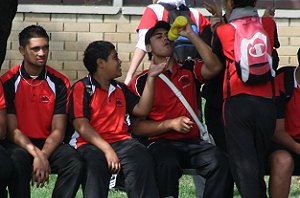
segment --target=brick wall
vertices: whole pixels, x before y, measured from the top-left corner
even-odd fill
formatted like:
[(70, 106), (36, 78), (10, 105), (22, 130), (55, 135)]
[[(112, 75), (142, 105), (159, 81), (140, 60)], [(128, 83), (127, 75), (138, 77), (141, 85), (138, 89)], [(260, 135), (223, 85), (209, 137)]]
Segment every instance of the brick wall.
[[(122, 61), (122, 67), (123, 75), (119, 80), (123, 80), (128, 69), (138, 36), (135, 31), (140, 19), (141, 15), (124, 15), (120, 14), (114, 15), (80, 14), (58, 14), (36, 13), (17, 13), (13, 23), (12, 31), (8, 43), (8, 50), (6, 55), (6, 59), (2, 67), (1, 74), (13, 66), (21, 62), (22, 58), (18, 51), (18, 33), (25, 27), (32, 24), (38, 24), (43, 26), (48, 32), (50, 36), (50, 51), (48, 64), (68, 76), (72, 83), (87, 74), (82, 62), (83, 52), (89, 42), (96, 40), (106, 40), (114, 43)], [(296, 55), (297, 51), (300, 46), (300, 19), (276, 18), (281, 47), (278, 51), (279, 52), (282, 66), (289, 65), (297, 65), (297, 60)], [(142, 67), (139, 68), (139, 72), (150, 63), (145, 58)]]

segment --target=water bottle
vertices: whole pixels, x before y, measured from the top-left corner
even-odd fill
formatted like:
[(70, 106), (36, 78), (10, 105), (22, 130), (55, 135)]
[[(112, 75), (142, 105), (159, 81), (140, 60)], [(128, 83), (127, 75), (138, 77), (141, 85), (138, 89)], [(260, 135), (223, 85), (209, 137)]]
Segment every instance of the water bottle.
[(178, 16), (174, 21), (168, 33), (168, 38), (170, 41), (174, 41), (175, 40), (179, 37), (178, 28), (181, 28), (186, 26), (188, 22), (187, 18), (184, 16)]

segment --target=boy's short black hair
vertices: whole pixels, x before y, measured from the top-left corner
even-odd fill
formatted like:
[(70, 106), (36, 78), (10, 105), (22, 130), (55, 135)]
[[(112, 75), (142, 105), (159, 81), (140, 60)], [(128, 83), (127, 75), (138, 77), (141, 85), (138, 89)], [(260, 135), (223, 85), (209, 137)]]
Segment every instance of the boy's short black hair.
[(46, 38), (49, 42), (49, 37), (46, 31), (42, 26), (36, 25), (30, 25), (23, 29), (19, 34), (19, 45), (23, 47), (24, 47), (28, 44), (30, 39), (33, 38)]
[(107, 61), (108, 57), (113, 49), (115, 49), (115, 47), (111, 42), (105, 41), (95, 41), (91, 43), (90, 43), (84, 52), (84, 56), (83, 61), (86, 68), (89, 72), (90, 74), (94, 74), (96, 72), (97, 68), (97, 59), (99, 58), (104, 60)]
[(234, 8), (238, 8), (250, 6), (252, 7), (256, 7), (255, 6), (257, 0), (233, 0), (234, 6)]
[(170, 26), (169, 23), (168, 23), (164, 21), (158, 21), (153, 27), (148, 30), (145, 36), (145, 45), (150, 44), (150, 39), (153, 35), (153, 34), (157, 29), (162, 28), (167, 30), (168, 31), (170, 30)]

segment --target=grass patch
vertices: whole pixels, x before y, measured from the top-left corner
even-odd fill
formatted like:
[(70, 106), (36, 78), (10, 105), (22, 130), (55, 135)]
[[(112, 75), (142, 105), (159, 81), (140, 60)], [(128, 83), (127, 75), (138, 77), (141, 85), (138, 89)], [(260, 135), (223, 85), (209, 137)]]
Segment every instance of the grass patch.
[[(195, 197), (195, 188), (192, 177), (188, 175), (184, 175), (180, 180), (180, 188), (179, 197), (182, 198), (191, 198)], [(34, 187), (31, 188), (31, 192), (32, 198), (50, 198), (52, 193), (52, 188), (53, 190), (56, 178), (56, 175), (51, 175), (50, 177), (49, 184), (48, 184), (42, 188), (38, 188)], [(292, 180), (291, 189), (291, 190), (289, 198), (299, 198), (300, 196), (300, 177), (296, 176), (294, 176)], [(111, 198), (127, 198), (127, 196), (125, 192), (115, 191), (110, 191), (108, 197)], [(81, 198), (83, 197), (81, 188), (77, 193), (76, 198)], [(241, 198), (236, 188), (235, 189), (234, 194), (234, 198)], [(266, 176), (266, 182), (268, 182), (268, 176)]]

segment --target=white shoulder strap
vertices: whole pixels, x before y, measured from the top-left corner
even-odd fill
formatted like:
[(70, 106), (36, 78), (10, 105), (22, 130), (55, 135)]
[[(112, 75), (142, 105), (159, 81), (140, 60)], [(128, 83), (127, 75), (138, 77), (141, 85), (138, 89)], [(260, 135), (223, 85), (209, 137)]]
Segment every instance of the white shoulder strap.
[(190, 105), (182, 94), (177, 88), (164, 74), (160, 74), (159, 76), (171, 89), (180, 100), (188, 111), (196, 123), (200, 131), (200, 135), (203, 140), (205, 140), (205, 138), (204, 138), (206, 134), (204, 133), (208, 133), (206, 128), (200, 121), (198, 117)]

